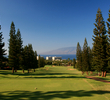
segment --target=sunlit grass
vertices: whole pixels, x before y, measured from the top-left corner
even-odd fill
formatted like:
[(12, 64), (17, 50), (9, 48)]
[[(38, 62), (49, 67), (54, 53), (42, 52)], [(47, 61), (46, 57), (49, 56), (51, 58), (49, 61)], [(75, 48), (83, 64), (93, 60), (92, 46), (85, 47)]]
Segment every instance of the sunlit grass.
[[(37, 68), (35, 73), (32, 69), (29, 75), (25, 69), (25, 73), (21, 73), (23, 72), (20, 70), (16, 71), (18, 72), (13, 74), (11, 72), (13, 71), (9, 70), (0, 70), (0, 100), (41, 100), (74, 100), (72, 99), (77, 100), (109, 100), (110, 96), (110, 84), (101, 82), (99, 81), (88, 79), (84, 77), (87, 74), (81, 75), (81, 72), (77, 70), (70, 66), (67, 67), (63, 66), (46, 66), (43, 68)], [(110, 78), (110, 76), (107, 76), (107, 78)]]

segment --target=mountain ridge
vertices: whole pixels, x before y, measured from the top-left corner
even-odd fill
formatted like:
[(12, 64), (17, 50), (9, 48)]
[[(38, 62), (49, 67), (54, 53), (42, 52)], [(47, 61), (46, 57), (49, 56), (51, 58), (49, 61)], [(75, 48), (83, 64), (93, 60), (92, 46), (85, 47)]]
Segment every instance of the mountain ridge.
[(61, 48), (49, 51), (40, 53), (42, 55), (48, 55), (46, 54), (51, 55), (58, 54), (56, 55), (63, 54), (76, 54), (76, 47), (65, 47)]

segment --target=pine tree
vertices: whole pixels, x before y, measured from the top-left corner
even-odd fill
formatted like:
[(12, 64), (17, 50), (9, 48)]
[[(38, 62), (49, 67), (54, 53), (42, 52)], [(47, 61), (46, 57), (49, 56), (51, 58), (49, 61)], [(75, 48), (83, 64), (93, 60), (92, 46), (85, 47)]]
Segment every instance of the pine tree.
[(29, 49), (27, 45), (25, 47), (24, 45), (23, 54), (23, 63), (22, 67), (23, 71), (24, 69), (28, 70), (28, 74), (29, 73), (30, 63), (29, 53)]
[(91, 71), (95, 71), (94, 70), (92, 67), (93, 58), (92, 49), (89, 47), (88, 46), (89, 58), (90, 70), (90, 74), (94, 73)]
[(33, 68), (35, 73), (35, 68), (38, 68), (38, 61), (36, 57), (37, 57), (37, 51), (35, 51), (34, 54), (34, 63)]
[(29, 62), (29, 68), (32, 69), (33, 68), (34, 58), (34, 52), (32, 46), (32, 44), (28, 44), (28, 50)]
[(38, 62), (38, 66), (40, 69), (41, 65), (41, 58), (39, 54)]
[(28, 46), (26, 46), (25, 53), (26, 51), (26, 56), (25, 54), (26, 59), (25, 63), (29, 64), (27, 65), (26, 66), (26, 67), (28, 71), (29, 74), (29, 70), (33, 68), (34, 64), (34, 52), (32, 46), (32, 44), (28, 44)]
[(76, 61), (74, 57), (73, 61), (73, 65), (75, 69), (75, 67)]
[(28, 70), (29, 68), (29, 64), (27, 63), (29, 63), (28, 50), (28, 46), (26, 46), (28, 45), (24, 46), (23, 52), (23, 56), (22, 59), (23, 57), (22, 66), (23, 71), (24, 69)]
[(21, 54), (21, 60), (20, 61), (21, 67), (23, 71), (23, 74), (25, 69), (26, 69), (25, 60), (25, 53), (26, 55), (25, 50), (26, 49), (22, 48), (22, 54), (21, 52), (22, 56)]
[(16, 39), (17, 43), (16, 46), (17, 58), (16, 56), (17, 60), (17, 65), (15, 69), (17, 70), (17, 69), (21, 67), (21, 63), (22, 55), (22, 48), (23, 50), (22, 45), (23, 42), (22, 42), (20, 30), (19, 29), (17, 30)]
[(16, 40), (15, 27), (14, 23), (12, 22), (11, 24), (9, 36), (10, 36), (9, 43), (9, 67), (13, 68), (12, 69), (12, 73), (14, 73), (14, 66), (15, 68), (17, 63), (16, 56), (17, 58), (16, 47)]
[(88, 44), (86, 38), (85, 39), (83, 47), (82, 60), (82, 70), (87, 72), (87, 76), (88, 74), (89, 69), (90, 71), (90, 66), (89, 57)]
[(94, 40), (93, 47), (93, 55), (94, 59), (93, 57), (94, 62), (93, 60), (95, 68), (95, 69), (100, 72), (101, 70), (102, 72), (102, 78), (103, 76), (104, 71), (106, 71), (108, 61), (107, 60), (107, 51), (106, 53), (107, 45), (107, 40), (106, 31), (104, 19), (103, 20), (102, 14), (100, 9), (98, 9), (96, 16), (96, 23), (94, 24), (96, 28), (95, 27), (94, 31), (93, 42)]
[(41, 57), (40, 61), (41, 67), (44, 67), (45, 65), (45, 61), (44, 57)]
[[(3, 37), (2, 32), (0, 32), (0, 66), (1, 68), (3, 64), (2, 63), (4, 60), (4, 55), (6, 55), (5, 52), (6, 50), (2, 48), (6, 45), (4, 44), (6, 43), (2, 42), (3, 38), (2, 35)], [(0, 28), (1, 30), (1, 25)]]
[(78, 70), (82, 71), (82, 75), (83, 74), (82, 63), (82, 52), (79, 42), (77, 44), (76, 56), (77, 58), (77, 64)]
[(35, 51), (34, 53), (32, 46), (32, 44), (28, 44), (28, 47), (27, 45), (25, 46), (24, 46), (22, 54), (22, 61), (21, 59), (22, 64), (21, 62), (23, 71), (24, 73), (24, 69), (28, 70), (28, 74), (30, 69), (34, 69), (35, 72), (35, 68), (38, 68), (38, 62), (36, 56), (37, 58), (37, 52)]
[[(107, 51), (108, 57), (107, 55), (108, 61), (108, 70), (110, 70), (110, 9), (109, 12), (109, 18), (108, 18), (106, 23), (107, 23), (108, 32), (107, 30), (108, 36), (108, 40)], [(106, 75), (106, 72), (105, 73)]]

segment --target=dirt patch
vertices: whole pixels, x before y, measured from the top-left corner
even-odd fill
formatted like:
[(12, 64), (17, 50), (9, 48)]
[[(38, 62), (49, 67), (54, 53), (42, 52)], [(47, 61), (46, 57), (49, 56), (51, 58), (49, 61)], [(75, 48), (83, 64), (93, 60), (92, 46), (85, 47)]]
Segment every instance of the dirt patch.
[(70, 70), (77, 70), (75, 69), (67, 69)]
[(85, 76), (86, 78), (93, 79), (94, 80), (103, 82), (108, 83), (110, 84), (110, 82), (106, 80), (101, 79), (96, 77), (90, 76)]

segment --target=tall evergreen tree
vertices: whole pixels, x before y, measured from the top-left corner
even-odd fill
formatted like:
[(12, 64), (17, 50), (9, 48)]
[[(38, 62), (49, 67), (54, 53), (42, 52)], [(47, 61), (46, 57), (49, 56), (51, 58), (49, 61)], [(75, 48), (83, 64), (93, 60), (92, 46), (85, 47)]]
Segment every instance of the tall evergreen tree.
[(22, 67), (23, 71), (24, 69), (28, 70), (28, 74), (29, 72), (30, 64), (29, 51), (27, 44), (25, 47), (24, 45), (23, 54), (23, 60), (22, 65), (23, 63)]
[(76, 61), (74, 57), (73, 61), (73, 65), (75, 69), (75, 67)]
[(110, 9), (109, 12), (109, 19), (108, 17), (106, 24), (107, 22), (107, 26), (108, 30), (107, 32), (108, 34), (108, 40), (107, 51), (108, 57), (107, 55), (108, 61), (108, 68), (110, 71)]
[(23, 51), (22, 55), (23, 53), (22, 59), (23, 57), (22, 62), (22, 67), (24, 73), (24, 69), (27, 70), (29, 69), (29, 58), (28, 54), (29, 56), (28, 51), (28, 46), (26, 46), (28, 45), (24, 46)]
[(17, 58), (16, 56), (17, 61), (17, 65), (15, 69), (17, 70), (17, 69), (21, 67), (21, 63), (22, 55), (22, 48), (23, 50), (22, 45), (23, 47), (22, 43), (24, 42), (22, 42), (20, 30), (18, 28), (16, 36), (16, 40), (17, 44), (16, 43), (16, 48)]
[(90, 71), (90, 66), (89, 57), (88, 44), (86, 38), (85, 39), (83, 47), (82, 60), (82, 69), (83, 71), (87, 71), (87, 76), (88, 74), (89, 69)]
[(44, 57), (41, 57), (40, 60), (40, 64), (41, 66), (39, 67), (44, 67), (45, 65), (45, 61)]
[(24, 70), (26, 69), (25, 59), (25, 56), (26, 52), (24, 48), (22, 50), (21, 60), (20, 61), (21, 67), (23, 71), (24, 74)]
[(93, 58), (92, 50), (89, 46), (88, 48), (89, 56), (89, 61), (90, 67), (89, 67), (92, 75), (93, 72), (91, 72), (95, 70), (94, 69), (92, 66)]
[(38, 68), (38, 62), (36, 56), (37, 58), (37, 52), (35, 51), (34, 53), (32, 46), (32, 44), (28, 44), (28, 47), (27, 45), (25, 46), (24, 46), (22, 54), (22, 61), (21, 59), (22, 64), (21, 62), (23, 71), (24, 73), (24, 69), (28, 70), (28, 74), (30, 69), (34, 69), (35, 72), (35, 68)]
[(34, 63), (33, 68), (35, 73), (35, 68), (38, 68), (38, 63), (37, 56), (37, 52), (35, 50), (34, 55)]
[(12, 69), (12, 73), (14, 73), (14, 66), (15, 68), (17, 63), (16, 56), (17, 58), (16, 47), (16, 40), (15, 27), (14, 22), (11, 23), (11, 24), (9, 36), (10, 36), (9, 43), (9, 67), (13, 68)]
[[(3, 64), (2, 63), (4, 60), (4, 55), (6, 55), (5, 52), (6, 50), (4, 48), (5, 44), (6, 43), (2, 42), (3, 38), (2, 35), (3, 37), (2, 32), (0, 32), (0, 66), (1, 68)], [(1, 30), (1, 25), (0, 28)]]
[(41, 65), (41, 58), (39, 54), (38, 61), (38, 66), (40, 69)]
[(81, 47), (78, 41), (77, 46), (76, 54), (77, 60), (77, 64), (78, 70), (81, 70), (83, 75), (82, 62), (82, 52)]
[(96, 16), (96, 23), (94, 24), (95, 26), (93, 40), (94, 41), (93, 46), (93, 56), (94, 62), (93, 60), (95, 67), (95, 69), (99, 71), (102, 71), (102, 78), (104, 74), (103, 74), (106, 70), (108, 61), (107, 60), (107, 51), (106, 53), (107, 45), (107, 38), (105, 25), (104, 18), (103, 20), (102, 14), (100, 9), (98, 9)]
[(32, 44), (28, 44), (28, 50), (29, 62), (29, 68), (32, 69), (34, 64), (33, 65), (34, 61), (34, 52), (32, 46)]

